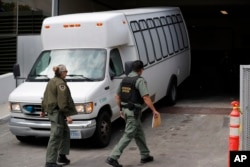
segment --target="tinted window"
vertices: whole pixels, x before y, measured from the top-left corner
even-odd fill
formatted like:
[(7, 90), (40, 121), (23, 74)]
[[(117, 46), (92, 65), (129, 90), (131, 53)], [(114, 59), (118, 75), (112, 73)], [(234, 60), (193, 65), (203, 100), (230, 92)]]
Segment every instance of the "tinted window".
[(110, 53), (110, 71), (113, 75), (114, 73), (114, 76), (118, 76), (122, 75), (124, 71), (123, 70), (123, 66), (119, 51), (118, 49), (113, 49)]
[(162, 51), (162, 53), (163, 57), (167, 57), (168, 55), (168, 51), (167, 47), (166, 38), (164, 33), (163, 28), (160, 22), (159, 18), (154, 18), (154, 22), (156, 27), (156, 29), (158, 33), (161, 47)]
[(166, 40), (167, 38), (167, 43), (169, 54), (173, 54), (174, 52), (172, 37), (170, 31), (169, 26), (167, 24), (166, 19), (165, 17), (162, 17), (160, 18), (161, 22), (162, 26), (163, 24), (163, 29), (165, 34)]
[(145, 21), (146, 20), (140, 20), (139, 23), (144, 39), (145, 44), (146, 46), (147, 54), (149, 62), (149, 63), (153, 63), (155, 60), (155, 58), (154, 53), (152, 40), (150, 35), (149, 30)]
[(179, 49), (178, 41), (176, 31), (174, 25), (170, 16), (165, 17), (167, 18), (167, 24), (169, 25), (170, 33), (171, 34), (174, 48), (174, 50), (176, 53)]
[(159, 37), (153, 21), (152, 19), (148, 19), (147, 22), (149, 29), (153, 42), (153, 44), (155, 52), (156, 59), (159, 60), (162, 58), (162, 53)]
[(183, 37), (184, 45), (185, 48), (189, 47), (188, 46), (188, 38), (184, 23), (182, 19), (181, 15), (177, 15), (177, 19), (180, 25), (181, 32)]
[(131, 22), (131, 27), (134, 34), (136, 45), (137, 43), (138, 53), (139, 51), (139, 56), (140, 60), (144, 63), (145, 66), (148, 63), (146, 50), (143, 37), (142, 38), (142, 33), (138, 30), (140, 30), (139, 26), (137, 22)]
[(184, 49), (183, 38), (181, 32), (179, 21), (178, 23), (177, 20), (176, 16), (172, 16), (174, 26), (176, 30), (177, 35), (179, 44), (179, 46), (181, 50)]

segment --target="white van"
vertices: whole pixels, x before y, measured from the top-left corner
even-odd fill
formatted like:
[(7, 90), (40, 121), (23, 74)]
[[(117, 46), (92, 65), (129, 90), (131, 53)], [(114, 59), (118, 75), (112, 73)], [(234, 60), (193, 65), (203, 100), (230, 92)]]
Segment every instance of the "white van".
[[(190, 75), (190, 48), (188, 35), (185, 23), (181, 12), (178, 7), (163, 7), (161, 8), (144, 8), (125, 10), (102, 12), (77, 14), (65, 15), (47, 18), (43, 22), (41, 35), (43, 46), (43, 50), (33, 66), (25, 82), (20, 85), (10, 94), (9, 99), (11, 111), (11, 117), (9, 123), (10, 131), (21, 141), (27, 141), (32, 137), (49, 137), (50, 133), (50, 123), (48, 119), (39, 117), (41, 110), (41, 102), (45, 88), (49, 79), (54, 77), (52, 67), (61, 64), (65, 64), (68, 69), (68, 75), (66, 79), (72, 94), (79, 115), (73, 116), (73, 124), (69, 125), (72, 139), (81, 139), (93, 137), (96, 145), (104, 147), (108, 145), (111, 137), (111, 123), (119, 117), (119, 110), (114, 98), (117, 87), (130, 69), (125, 69), (125, 64), (138, 59), (142, 60), (145, 68), (143, 76), (147, 81), (152, 101), (156, 102), (166, 96), (173, 105), (176, 100), (176, 92), (177, 86), (185, 80)], [(14, 72), (17, 78), (20, 72), (19, 66), (15, 66)]]

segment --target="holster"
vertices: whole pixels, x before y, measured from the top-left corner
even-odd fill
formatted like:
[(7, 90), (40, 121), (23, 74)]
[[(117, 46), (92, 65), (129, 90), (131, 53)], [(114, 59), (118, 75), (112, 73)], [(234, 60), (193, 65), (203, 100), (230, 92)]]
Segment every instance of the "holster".
[(140, 114), (141, 108), (135, 106), (135, 104), (131, 103), (129, 103), (125, 105), (122, 105), (123, 108), (127, 108), (132, 111), (134, 112), (135, 119), (139, 119), (138, 118)]
[(133, 112), (134, 110), (134, 115), (135, 119), (138, 119), (140, 114), (141, 109), (137, 107), (134, 107)]

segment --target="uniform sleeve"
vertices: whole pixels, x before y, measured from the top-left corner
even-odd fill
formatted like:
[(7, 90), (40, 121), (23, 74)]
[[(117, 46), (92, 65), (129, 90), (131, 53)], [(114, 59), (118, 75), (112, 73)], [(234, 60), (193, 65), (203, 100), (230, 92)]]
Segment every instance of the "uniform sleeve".
[(69, 111), (68, 104), (68, 90), (67, 86), (63, 83), (62, 83), (58, 85), (57, 88), (57, 98), (58, 106), (60, 110), (60, 111), (67, 112)]
[(142, 97), (149, 94), (147, 86), (147, 83), (145, 79), (143, 78), (139, 78), (136, 83), (136, 87), (139, 91), (141, 96)]

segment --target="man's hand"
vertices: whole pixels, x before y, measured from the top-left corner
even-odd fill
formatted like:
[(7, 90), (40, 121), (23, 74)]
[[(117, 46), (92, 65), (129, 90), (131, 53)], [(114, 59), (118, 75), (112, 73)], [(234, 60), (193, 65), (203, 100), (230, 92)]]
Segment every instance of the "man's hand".
[(43, 112), (41, 112), (40, 115), (40, 117), (45, 117), (45, 113)]
[(120, 111), (120, 117), (124, 119), (125, 119), (125, 115), (124, 117), (123, 111)]
[(71, 117), (70, 116), (66, 117), (66, 119), (68, 124), (72, 124), (73, 121)]
[(153, 114), (154, 118), (157, 118), (159, 116), (159, 112), (155, 110), (154, 109)]

